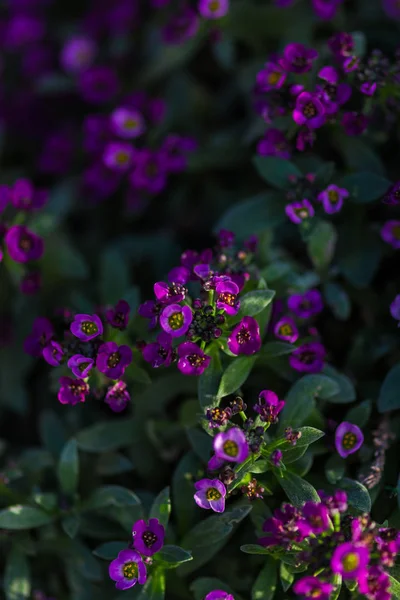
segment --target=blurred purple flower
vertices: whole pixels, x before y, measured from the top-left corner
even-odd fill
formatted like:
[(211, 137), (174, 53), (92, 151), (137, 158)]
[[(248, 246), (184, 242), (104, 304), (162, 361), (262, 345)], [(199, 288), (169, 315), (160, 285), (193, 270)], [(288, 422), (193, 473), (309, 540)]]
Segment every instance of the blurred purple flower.
[(170, 17), (170, 21), (166, 24), (162, 30), (162, 37), (165, 44), (178, 45), (195, 36), (198, 30), (199, 24), (199, 19), (195, 11), (188, 6), (183, 6), (181, 9)]
[(366, 129), (368, 125), (368, 120), (367, 116), (357, 112), (353, 111), (344, 113), (342, 119), (341, 123), (344, 129), (346, 134), (350, 136), (357, 136), (362, 134)]
[(143, 357), (146, 362), (150, 363), (153, 368), (158, 368), (162, 366), (168, 367), (171, 363), (173, 357), (172, 336), (162, 331), (157, 337), (157, 341), (146, 345), (143, 349), (142, 352)]
[(311, 343), (306, 343), (298, 347), (294, 352), (289, 355), (289, 362), (292, 368), (300, 372), (311, 373), (319, 373), (323, 368), (326, 351), (323, 345), (318, 342), (309, 342)]
[(345, 542), (339, 545), (334, 551), (331, 560), (331, 568), (333, 572), (342, 575), (343, 579), (355, 579), (357, 580), (366, 574), (366, 570), (370, 557), (368, 549), (363, 545), (350, 542)]
[(67, 365), (71, 370), (74, 376), (85, 379), (89, 374), (94, 364), (94, 359), (85, 356), (81, 354), (76, 354), (69, 358)]
[(328, 600), (333, 590), (333, 585), (330, 583), (322, 581), (314, 576), (305, 576), (294, 583), (293, 588), (294, 593), (305, 600), (317, 599), (318, 600)]
[(305, 125), (312, 129), (319, 128), (324, 124), (326, 119), (324, 106), (323, 104), (316, 94), (314, 94), (307, 92), (302, 92), (297, 96), (295, 108), (293, 112), (293, 120), (299, 125)]
[(122, 381), (117, 381), (114, 385), (109, 387), (105, 397), (105, 401), (110, 407), (113, 412), (122, 412), (127, 406), (131, 399), (129, 392), (128, 392), (126, 383)]
[(44, 246), (43, 239), (29, 230), (28, 228), (22, 225), (13, 225), (7, 232), (4, 239), (7, 249), (9, 255), (15, 262), (22, 263), (40, 259), (44, 250)]
[(214, 437), (213, 446), (216, 456), (220, 459), (232, 462), (240, 463), (246, 460), (249, 455), (249, 447), (244, 432), (237, 427), (233, 427), (224, 432), (220, 432)]
[(60, 403), (64, 404), (75, 405), (80, 402), (85, 402), (87, 394), (89, 393), (89, 386), (81, 379), (75, 379), (68, 377), (61, 377), (59, 381), (60, 381), (61, 386), (58, 393), (58, 399)]
[(59, 366), (61, 361), (64, 354), (63, 350), (60, 344), (53, 340), (51, 340), (44, 346), (42, 354), (45, 361), (52, 366)]
[(390, 220), (385, 223), (381, 229), (381, 236), (384, 241), (389, 244), (395, 249), (400, 249), (400, 220)]
[(277, 338), (293, 343), (298, 339), (299, 333), (296, 324), (292, 318), (288, 316), (284, 316), (275, 324), (274, 329), (274, 333)]
[(288, 309), (298, 317), (306, 319), (319, 313), (323, 310), (323, 302), (321, 293), (317, 289), (313, 289), (301, 294), (297, 294), (291, 295), (288, 299)]
[(266, 132), (261, 140), (257, 143), (257, 153), (263, 156), (274, 156), (285, 159), (290, 159), (291, 155), (291, 146), (284, 133), (278, 129), (270, 128)]
[(311, 203), (306, 199), (301, 200), (303, 201), (296, 202), (286, 205), (285, 210), (286, 214), (292, 222), (299, 225), (302, 221), (313, 217), (315, 213), (314, 209)]
[(48, 199), (48, 192), (44, 190), (36, 190), (31, 182), (26, 179), (18, 179), (10, 189), (10, 199), (15, 208), (28, 211), (40, 209), (45, 205)]
[(89, 68), (93, 63), (97, 51), (97, 47), (94, 41), (88, 37), (81, 36), (72, 38), (66, 41), (61, 51), (60, 60), (62, 66), (65, 71), (72, 74), (77, 74)]
[(29, 354), (35, 357), (40, 357), (44, 348), (50, 340), (54, 334), (54, 330), (50, 321), (44, 317), (37, 317), (33, 323), (32, 332), (24, 339), (24, 351)]
[(80, 74), (79, 84), (82, 96), (85, 101), (94, 104), (102, 104), (111, 101), (115, 96), (119, 87), (119, 83), (117, 75), (112, 68), (105, 66), (93, 66), (86, 70)]
[(334, 184), (330, 184), (326, 189), (319, 193), (317, 200), (322, 202), (323, 207), (326, 213), (331, 214), (335, 213), (340, 211), (343, 205), (343, 201), (349, 196), (349, 192), (345, 188), (340, 188)]
[(312, 67), (312, 63), (318, 56), (317, 50), (305, 47), (302, 43), (289, 43), (284, 49), (282, 58), (280, 63), (286, 71), (292, 72), (297, 74), (309, 72)]

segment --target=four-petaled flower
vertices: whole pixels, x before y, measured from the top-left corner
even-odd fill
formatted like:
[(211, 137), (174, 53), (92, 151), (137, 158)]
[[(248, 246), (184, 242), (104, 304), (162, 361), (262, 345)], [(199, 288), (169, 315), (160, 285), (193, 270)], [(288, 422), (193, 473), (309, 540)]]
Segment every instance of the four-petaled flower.
[(364, 439), (363, 433), (357, 425), (344, 421), (337, 428), (335, 432), (335, 442), (336, 450), (343, 459), (354, 453), (362, 446)]
[(142, 519), (141, 519), (132, 526), (133, 547), (144, 556), (152, 556), (162, 548), (164, 544), (165, 531), (164, 526), (160, 523), (158, 519), (149, 519), (148, 523)]
[(249, 447), (245, 435), (242, 430), (237, 427), (233, 427), (224, 432), (218, 433), (214, 438), (213, 446), (216, 456), (221, 459), (231, 462), (236, 462), (240, 463), (247, 459), (249, 455)]
[(125, 549), (120, 552), (117, 558), (112, 561), (109, 566), (109, 575), (112, 580), (116, 582), (115, 587), (120, 590), (126, 590), (138, 583), (142, 585), (146, 582), (147, 576), (147, 572), (146, 567), (141, 556), (137, 551), (130, 549)]
[(195, 501), (198, 506), (204, 509), (210, 509), (221, 514), (225, 508), (225, 503), (226, 489), (224, 484), (218, 479), (203, 479), (195, 483), (195, 489), (197, 490), (194, 496)]
[(82, 341), (86, 342), (91, 340), (98, 336), (101, 336), (103, 333), (103, 325), (100, 318), (96, 314), (92, 315), (84, 314), (76, 314), (71, 324), (70, 329), (73, 334)]

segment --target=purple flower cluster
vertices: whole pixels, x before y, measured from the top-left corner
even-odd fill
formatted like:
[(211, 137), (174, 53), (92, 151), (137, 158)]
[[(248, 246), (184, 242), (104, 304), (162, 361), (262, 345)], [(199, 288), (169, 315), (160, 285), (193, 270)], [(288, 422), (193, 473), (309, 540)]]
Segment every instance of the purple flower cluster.
[(296, 563), (306, 574), (296, 581), (293, 587), (294, 593), (304, 599), (315, 598), (327, 600), (337, 584), (336, 576), (353, 581), (357, 586), (359, 593), (371, 600), (390, 600), (389, 578), (385, 569), (392, 566), (400, 549), (400, 534), (394, 529), (379, 526), (366, 515), (355, 517), (345, 514), (347, 510), (347, 497), (345, 492), (337, 491), (331, 496), (319, 491), (321, 503), (307, 502), (299, 509), (287, 503), (274, 512), (273, 517), (267, 519), (262, 527), (265, 534), (258, 542), (276, 556), (283, 556), (284, 552), (290, 551)]
[(132, 543), (128, 548), (123, 550), (119, 553), (117, 558), (112, 561), (109, 566), (109, 575), (112, 580), (116, 582), (115, 587), (120, 590), (126, 590), (132, 587), (137, 583), (143, 585), (147, 579), (147, 573), (146, 562), (163, 547), (164, 543), (165, 531), (164, 526), (160, 524), (158, 519), (154, 518), (150, 518), (148, 522), (141, 520), (134, 523), (132, 530)]
[[(162, 330), (154, 342), (142, 346), (143, 359), (154, 367), (167, 366), (176, 361), (178, 369), (185, 375), (201, 375), (209, 365), (211, 358), (207, 352), (216, 342), (218, 348), (224, 339), (230, 352), (236, 355), (253, 355), (261, 349), (261, 337), (258, 322), (252, 317), (243, 317), (238, 324), (233, 327), (229, 325), (229, 318), (237, 315), (240, 308), (240, 293), (250, 277), (249, 263), (255, 250), (255, 240), (251, 239), (245, 244), (245, 248), (237, 251), (234, 245), (234, 234), (224, 230), (220, 232), (218, 247), (214, 250), (206, 250), (199, 254), (191, 249), (182, 254), (180, 265), (173, 268), (168, 275), (168, 282), (158, 282), (154, 284), (154, 300), (148, 300), (139, 307), (139, 314), (149, 320), (149, 325), (151, 329), (159, 325)], [(196, 284), (200, 290), (198, 297), (192, 298), (188, 295), (188, 283)], [(175, 340), (180, 341), (175, 348), (174, 344)]]

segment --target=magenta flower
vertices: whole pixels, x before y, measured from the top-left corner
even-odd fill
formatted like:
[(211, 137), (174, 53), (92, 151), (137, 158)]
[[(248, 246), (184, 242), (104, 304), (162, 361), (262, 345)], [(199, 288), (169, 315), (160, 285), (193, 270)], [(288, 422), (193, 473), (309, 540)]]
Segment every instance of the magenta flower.
[(346, 134), (350, 136), (358, 136), (362, 134), (366, 129), (368, 125), (368, 118), (361, 113), (353, 112), (347, 112), (343, 114), (342, 121), (341, 122)]
[(349, 455), (354, 453), (362, 446), (364, 439), (363, 433), (358, 426), (345, 421), (344, 420), (337, 428), (335, 432), (335, 446), (337, 451), (342, 458), (347, 458)]
[(295, 294), (290, 296), (287, 303), (289, 310), (295, 314), (298, 317), (305, 319), (320, 313), (323, 309), (323, 303), (322, 296), (317, 289), (313, 289), (301, 294)]
[(153, 300), (148, 300), (139, 306), (138, 311), (139, 315), (150, 320), (149, 329), (153, 329), (157, 324), (160, 312), (162, 308), (162, 304)]
[(167, 180), (167, 176), (164, 153), (144, 149), (136, 152), (134, 168), (130, 176), (130, 183), (134, 189), (141, 190), (150, 194), (158, 194), (164, 189)]
[(312, 0), (313, 8), (318, 17), (324, 20), (329, 20), (333, 19), (337, 11), (338, 6), (340, 5), (343, 0)]
[(282, 548), (286, 549), (290, 548), (293, 542), (301, 543), (311, 532), (311, 528), (307, 527), (307, 523), (302, 518), (301, 512), (293, 506), (289, 504), (284, 504), (281, 508), (274, 511), (274, 516), (267, 519), (264, 523), (262, 529), (267, 535), (258, 539), (259, 544), (263, 546), (268, 547), (277, 545)]
[(168, 134), (164, 140), (160, 151), (163, 153), (165, 163), (165, 167), (168, 172), (177, 173), (183, 171), (187, 167), (189, 154), (196, 150), (198, 145), (196, 140), (191, 137), (185, 137), (175, 134)]
[(3, 212), (9, 203), (11, 199), (11, 190), (8, 186), (4, 184), (0, 184), (0, 214)]
[(156, 282), (153, 287), (155, 296), (160, 303), (165, 304), (175, 304), (180, 302), (184, 300), (186, 296), (187, 289), (183, 285), (174, 283), (170, 284), (163, 282)]
[(291, 367), (299, 372), (314, 373), (319, 373), (322, 369), (324, 364), (324, 360), (326, 352), (324, 346), (318, 342), (309, 342), (311, 343), (306, 343), (300, 346), (293, 352), (289, 356), (289, 362)]
[(133, 546), (140, 554), (147, 557), (152, 556), (162, 548), (164, 544), (165, 531), (164, 526), (160, 524), (158, 518), (150, 518), (148, 524), (143, 520), (139, 520), (135, 522), (132, 528)]
[(198, 506), (204, 509), (210, 509), (216, 512), (220, 513), (224, 512), (226, 491), (225, 485), (218, 479), (203, 479), (195, 483), (195, 489), (197, 490), (194, 496), (195, 501)]
[(113, 385), (109, 387), (105, 397), (105, 401), (110, 407), (112, 411), (117, 413), (123, 411), (129, 403), (131, 399), (129, 392), (128, 392), (126, 383), (122, 381), (118, 381)]
[(42, 353), (43, 357), (47, 363), (53, 366), (59, 366), (63, 356), (63, 350), (60, 344), (54, 340), (50, 340), (45, 346)]
[(316, 50), (305, 47), (302, 43), (290, 43), (285, 48), (283, 52), (283, 56), (280, 63), (286, 71), (297, 73), (305, 73), (311, 70), (313, 61), (317, 58), (318, 54)]
[(296, 149), (300, 151), (304, 151), (308, 146), (312, 147), (314, 143), (316, 138), (316, 133), (311, 129), (306, 128), (308, 127), (304, 127), (300, 129), (300, 130), (296, 138)]
[(119, 553), (117, 558), (112, 561), (109, 566), (109, 575), (112, 580), (116, 582), (115, 587), (120, 590), (125, 590), (131, 588), (138, 582), (141, 586), (146, 582), (147, 576), (146, 566), (143, 562), (141, 555), (137, 552), (131, 549), (125, 549)]
[(390, 306), (390, 313), (393, 318), (399, 321), (399, 327), (400, 325), (400, 294), (398, 295), (397, 295), (393, 301)]
[(385, 223), (381, 229), (381, 236), (384, 241), (389, 244), (395, 249), (400, 249), (400, 220), (390, 220)]
[(81, 354), (75, 354), (68, 360), (67, 364), (70, 369), (75, 377), (84, 379), (89, 376), (89, 374), (94, 364), (94, 359), (86, 357)]
[(224, 16), (228, 13), (229, 9), (229, 0), (199, 0), (198, 7), (199, 12), (202, 17), (208, 19), (216, 19), (220, 18)]
[(123, 172), (129, 170), (133, 163), (135, 151), (129, 142), (109, 142), (104, 150), (103, 157), (103, 161), (106, 167), (112, 170)]
[(360, 89), (361, 93), (366, 94), (364, 95), (370, 96), (374, 95), (375, 92), (377, 88), (377, 83), (375, 82), (368, 82), (368, 81), (361, 84)]
[(178, 266), (173, 268), (168, 274), (168, 280), (172, 282), (178, 283), (184, 286), (190, 279), (191, 271), (186, 267), (182, 266)]
[(274, 423), (278, 420), (278, 416), (284, 406), (285, 402), (282, 400), (280, 400), (275, 392), (268, 390), (264, 390), (259, 393), (258, 403), (254, 405), (254, 409), (259, 415), (262, 422), (270, 423)]
[(326, 506), (331, 516), (346, 512), (348, 507), (347, 498), (347, 493), (341, 490), (336, 491), (333, 496), (331, 496), (323, 491), (319, 489), (318, 494), (322, 503)]
[(233, 427), (224, 432), (219, 432), (214, 438), (213, 445), (216, 456), (220, 459), (232, 462), (236, 462), (240, 463), (247, 459), (249, 455), (249, 447), (245, 435), (242, 430), (237, 427)]
[(299, 125), (305, 125), (312, 129), (319, 128), (324, 124), (326, 119), (325, 114), (325, 109), (323, 104), (316, 94), (314, 94), (307, 92), (302, 92), (297, 96), (295, 108), (293, 112), (293, 120)]
[(321, 581), (318, 577), (310, 576), (305, 576), (295, 582), (293, 586), (293, 590), (295, 594), (301, 596), (305, 600), (311, 599), (320, 600), (329, 600), (330, 595), (333, 590), (333, 585), (329, 583)]
[(228, 345), (229, 349), (233, 354), (238, 355), (242, 354), (246, 355), (250, 355), (254, 354), (260, 350), (262, 341), (261, 340), (259, 325), (253, 317), (248, 317), (243, 318), (239, 324), (234, 327), (228, 339)]
[(279, 468), (282, 464), (282, 460), (283, 454), (281, 450), (277, 449), (273, 451), (270, 456), (271, 461), (275, 467)]
[(81, 379), (75, 379), (68, 377), (61, 377), (59, 381), (60, 381), (61, 386), (58, 393), (58, 399), (60, 403), (64, 404), (75, 405), (79, 402), (85, 402), (87, 394), (89, 393), (89, 386)]
[(82, 96), (85, 101), (94, 104), (102, 104), (108, 102), (114, 98), (118, 90), (119, 86), (118, 78), (115, 72), (112, 68), (104, 66), (94, 66), (83, 71), (80, 75), (80, 79), (79, 83)]
[(260, 91), (266, 92), (274, 89), (278, 89), (282, 87), (287, 77), (287, 73), (282, 65), (276, 62), (268, 62), (260, 72), (258, 72), (256, 80)]
[(274, 334), (277, 338), (293, 343), (298, 339), (299, 333), (296, 325), (293, 319), (289, 316), (285, 316), (280, 319), (274, 326)]
[(228, 279), (220, 282), (216, 285), (216, 305), (218, 310), (224, 310), (229, 316), (235, 315), (238, 313), (240, 306), (240, 301), (238, 300), (239, 288), (232, 280)]
[(76, 74), (82, 72), (92, 65), (97, 51), (96, 44), (89, 37), (75, 37), (68, 40), (63, 46), (60, 58), (61, 65), (65, 71), (72, 74)]
[(301, 200), (303, 201), (296, 202), (286, 205), (285, 210), (286, 214), (291, 221), (296, 224), (300, 224), (303, 220), (309, 219), (313, 217), (315, 213), (314, 209), (311, 203), (306, 199)]
[(44, 248), (44, 244), (42, 238), (32, 232), (26, 227), (22, 225), (13, 225), (7, 232), (4, 239), (9, 256), (16, 262), (21, 263), (40, 259), (43, 254)]
[(321, 86), (317, 86), (321, 91), (321, 98), (323, 102), (325, 110), (327, 114), (333, 114), (337, 112), (340, 107), (348, 101), (351, 96), (352, 92), (351, 86), (346, 83), (339, 83), (339, 73), (334, 67), (326, 66), (319, 71), (318, 75), (325, 83)]
[(179, 357), (177, 365), (178, 369), (185, 375), (193, 375), (198, 376), (202, 374), (209, 365), (211, 357), (205, 354), (201, 348), (194, 343), (190, 342), (185, 342), (178, 346), (178, 355)]
[(313, 533), (317, 535), (325, 531), (330, 528), (331, 524), (330, 522), (328, 509), (321, 503), (310, 502), (306, 502), (302, 508), (302, 512), (303, 516), (307, 523), (311, 528)]
[(335, 213), (340, 211), (343, 205), (343, 200), (349, 196), (349, 192), (345, 189), (337, 186), (331, 183), (326, 189), (319, 193), (317, 199), (322, 202), (323, 207), (326, 213), (331, 214)]
[(278, 129), (270, 128), (266, 132), (263, 138), (258, 142), (257, 149), (258, 154), (265, 156), (274, 156), (286, 159), (290, 159), (291, 153), (291, 147), (283, 132)]
[(334, 551), (331, 560), (331, 568), (333, 572), (342, 575), (343, 579), (358, 579), (365, 574), (366, 569), (369, 562), (369, 550), (364, 546), (350, 542), (346, 542), (339, 545)]
[(193, 314), (191, 308), (188, 306), (181, 306), (178, 304), (170, 304), (163, 309), (160, 315), (160, 325), (164, 331), (174, 337), (180, 337), (186, 333), (193, 319)]
[(358, 589), (359, 593), (365, 595), (368, 599), (370, 598), (378, 600), (391, 600), (392, 597), (390, 593), (390, 580), (388, 574), (383, 570), (381, 566), (373, 565), (368, 567), (368, 570), (358, 578)]
[(233, 595), (229, 594), (229, 593), (222, 590), (216, 590), (209, 592), (206, 596), (204, 600), (234, 600), (234, 599)]
[(142, 115), (137, 109), (121, 107), (113, 111), (110, 117), (111, 128), (113, 132), (121, 138), (130, 139), (136, 138), (143, 134), (146, 128), (144, 119)]
[(187, 40), (195, 36), (199, 27), (199, 19), (197, 14), (190, 6), (183, 6), (179, 11), (174, 13), (167, 24), (162, 31), (162, 35), (163, 41), (167, 44), (182, 44)]
[(47, 318), (41, 317), (37, 317), (33, 323), (32, 332), (24, 339), (24, 351), (32, 356), (37, 357), (41, 357), (44, 348), (54, 335), (54, 330), (52, 324)]
[(345, 58), (343, 62), (343, 70), (347, 73), (349, 73), (358, 70), (360, 65), (360, 61), (359, 57), (355, 56), (350, 56), (346, 58)]
[(123, 374), (126, 368), (132, 361), (133, 356), (131, 348), (129, 346), (125, 345), (118, 346), (115, 342), (106, 342), (99, 347), (96, 362), (96, 366), (100, 372), (104, 374), (111, 379), (119, 379)]
[(172, 340), (172, 336), (162, 331), (157, 337), (157, 341), (146, 345), (143, 349), (142, 352), (143, 357), (146, 362), (150, 363), (153, 368), (157, 368), (161, 366), (167, 367), (171, 364), (173, 356)]
[(30, 211), (42, 208), (46, 203), (48, 199), (48, 195), (47, 191), (41, 190), (36, 190), (31, 182), (26, 179), (19, 179), (14, 184), (10, 190), (10, 199), (15, 208), (21, 210)]
[(103, 325), (100, 319), (96, 314), (92, 315), (84, 314), (76, 314), (71, 324), (70, 329), (73, 335), (74, 335), (82, 341), (86, 342), (91, 340), (98, 336), (101, 336), (103, 333)]
[(128, 325), (130, 312), (130, 307), (128, 303), (124, 300), (119, 300), (114, 308), (106, 310), (105, 315), (106, 320), (108, 324), (117, 329), (122, 330), (126, 329)]
[(353, 37), (349, 33), (345, 32), (338, 32), (333, 35), (329, 40), (328, 45), (331, 51), (335, 56), (336, 58), (340, 60), (348, 56), (353, 54), (355, 46)]

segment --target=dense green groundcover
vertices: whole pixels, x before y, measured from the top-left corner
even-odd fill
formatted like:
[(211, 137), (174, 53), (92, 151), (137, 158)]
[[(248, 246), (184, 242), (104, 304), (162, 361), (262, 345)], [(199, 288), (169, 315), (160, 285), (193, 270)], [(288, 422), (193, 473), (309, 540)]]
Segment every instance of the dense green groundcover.
[[(293, 3), (264, 0), (218, 0), (227, 13), (218, 18), (207, 17), (206, 2), (141, 1), (83, 2), (7, 0), (0, 12), (1, 93), (0, 260), (0, 596), (6, 600), (219, 600), (283, 600), (289, 598), (356, 598), (383, 600), (400, 597), (399, 536), (385, 559), (382, 548), (400, 526), (400, 150), (400, 10), (395, 0), (297, 0)], [(147, 581), (122, 592), (109, 577), (109, 564), (132, 543), (132, 526), (142, 519), (157, 519), (165, 529), (164, 545), (147, 563)], [(304, 538), (283, 539), (282, 528), (272, 549), (266, 545), (264, 523), (284, 501), (292, 504), (305, 528), (308, 510), (324, 510), (321, 531), (311, 517)], [(368, 551), (369, 569), (382, 568), (390, 577), (363, 591), (361, 577), (339, 574), (331, 555), (348, 541)], [(207, 501), (227, 493), (224, 512), (203, 509), (195, 498), (197, 481), (213, 479)], [(78, 315), (98, 315), (101, 328), (89, 342), (72, 329)], [(71, 356), (78, 354), (93, 362), (76, 393), (71, 387)], [(320, 69), (333, 66), (352, 90), (351, 100), (334, 102), (338, 82), (324, 79)], [(319, 491), (347, 493), (348, 509), (321, 508)], [(323, 121), (315, 126), (294, 116), (304, 93), (309, 110), (323, 113)], [(330, 589), (313, 593), (292, 586), (304, 575), (319, 577)], [(244, 459), (223, 452), (217, 442), (234, 429)], [(122, 107), (137, 111), (123, 133), (116, 134), (113, 111)], [(121, 326), (106, 315), (121, 299), (129, 303), (129, 319)], [(319, 55), (291, 62), (285, 53), (297, 42)], [(351, 34), (351, 50), (332, 50), (332, 36)], [(133, 351), (121, 373), (106, 370), (119, 363), (121, 345)], [(95, 46), (75, 46), (65, 58), (67, 41), (78, 38)], [(325, 545), (316, 564), (307, 543)], [(173, 336), (160, 346), (152, 346), (161, 330)], [(175, 321), (161, 315), (167, 305), (174, 306)], [(95, 67), (110, 69), (92, 84)], [(207, 465), (213, 455), (225, 459), (225, 464)], [(144, 131), (130, 135), (142, 117)], [(277, 138), (269, 141), (267, 130), (278, 130)], [(301, 138), (316, 134), (311, 146)], [(372, 92), (359, 86), (378, 83)], [(149, 329), (149, 310), (157, 325)], [(174, 324), (183, 324), (181, 337)]]

